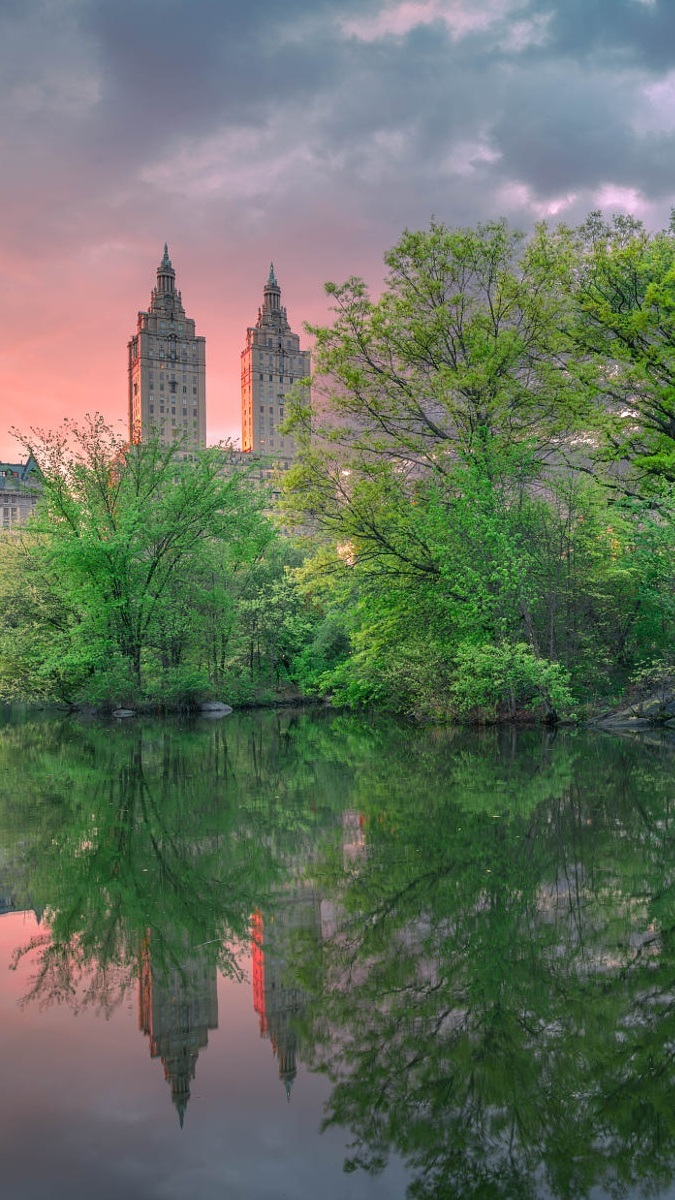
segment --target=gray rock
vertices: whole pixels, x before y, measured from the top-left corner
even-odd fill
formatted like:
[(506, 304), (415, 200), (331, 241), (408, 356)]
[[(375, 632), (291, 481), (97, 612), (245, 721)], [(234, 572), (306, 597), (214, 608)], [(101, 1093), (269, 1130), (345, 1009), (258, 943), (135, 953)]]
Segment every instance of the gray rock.
[(641, 717), (648, 719), (658, 718), (661, 714), (663, 709), (663, 704), (660, 698), (656, 697), (651, 697), (639, 704), (638, 712)]
[(612, 716), (604, 717), (595, 722), (598, 727), (611, 730), (644, 730), (647, 726), (644, 720), (635, 716), (622, 716), (618, 714)]
[(232, 713), (233, 711), (232, 707), (224, 703), (217, 701), (206, 701), (199, 706), (199, 710), (202, 716), (212, 718), (216, 718), (223, 717)]
[(603, 713), (597, 717), (593, 723), (600, 727), (613, 730), (642, 728), (672, 726), (672, 719), (675, 715), (675, 694), (667, 689), (657, 691), (639, 700), (634, 701), (630, 706)]

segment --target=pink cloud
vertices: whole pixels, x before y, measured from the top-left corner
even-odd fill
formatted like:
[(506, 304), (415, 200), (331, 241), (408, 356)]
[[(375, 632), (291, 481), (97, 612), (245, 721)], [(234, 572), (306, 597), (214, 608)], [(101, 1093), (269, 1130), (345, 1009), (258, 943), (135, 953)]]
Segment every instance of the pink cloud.
[(342, 23), (343, 32), (362, 41), (374, 41), (386, 36), (402, 37), (415, 28), (437, 22), (443, 22), (453, 39), (459, 39), (473, 32), (487, 29), (510, 13), (523, 7), (527, 0), (487, 0), (479, 5), (472, 0), (403, 0), (398, 3), (385, 3), (375, 17), (351, 18)]

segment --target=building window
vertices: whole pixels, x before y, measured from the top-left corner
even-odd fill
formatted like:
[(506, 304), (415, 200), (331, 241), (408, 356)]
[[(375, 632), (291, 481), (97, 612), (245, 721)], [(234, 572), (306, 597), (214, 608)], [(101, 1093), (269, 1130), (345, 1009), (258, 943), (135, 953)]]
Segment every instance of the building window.
[(149, 410), (150, 414), (153, 414), (154, 412), (154, 405), (152, 404), (149, 405)]

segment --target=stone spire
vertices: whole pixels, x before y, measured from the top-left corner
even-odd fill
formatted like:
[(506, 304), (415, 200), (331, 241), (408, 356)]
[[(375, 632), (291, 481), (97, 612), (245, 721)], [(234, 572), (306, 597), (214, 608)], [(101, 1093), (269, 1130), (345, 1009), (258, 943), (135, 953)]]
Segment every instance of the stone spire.
[(290, 330), (285, 307), (281, 306), (281, 288), (275, 275), (273, 262), (271, 263), (268, 277), (263, 289), (263, 307), (259, 310), (258, 327), (272, 327), (277, 334), (284, 333)]
[(173, 267), (169, 256), (167, 243), (165, 243), (163, 257), (157, 270), (157, 284), (156, 291), (159, 295), (172, 294), (175, 292), (175, 271)]

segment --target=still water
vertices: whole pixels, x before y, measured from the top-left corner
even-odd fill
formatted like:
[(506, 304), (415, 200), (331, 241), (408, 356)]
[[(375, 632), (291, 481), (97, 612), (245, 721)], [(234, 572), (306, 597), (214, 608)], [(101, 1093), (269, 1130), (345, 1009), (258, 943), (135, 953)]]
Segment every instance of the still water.
[(675, 753), (671, 746), (576, 732), (423, 729), (332, 714), (284, 711), (185, 724), (145, 721), (112, 725), (5, 715), (0, 734), (0, 1191), (9, 1200), (314, 1200), (453, 1200), (675, 1196)]

